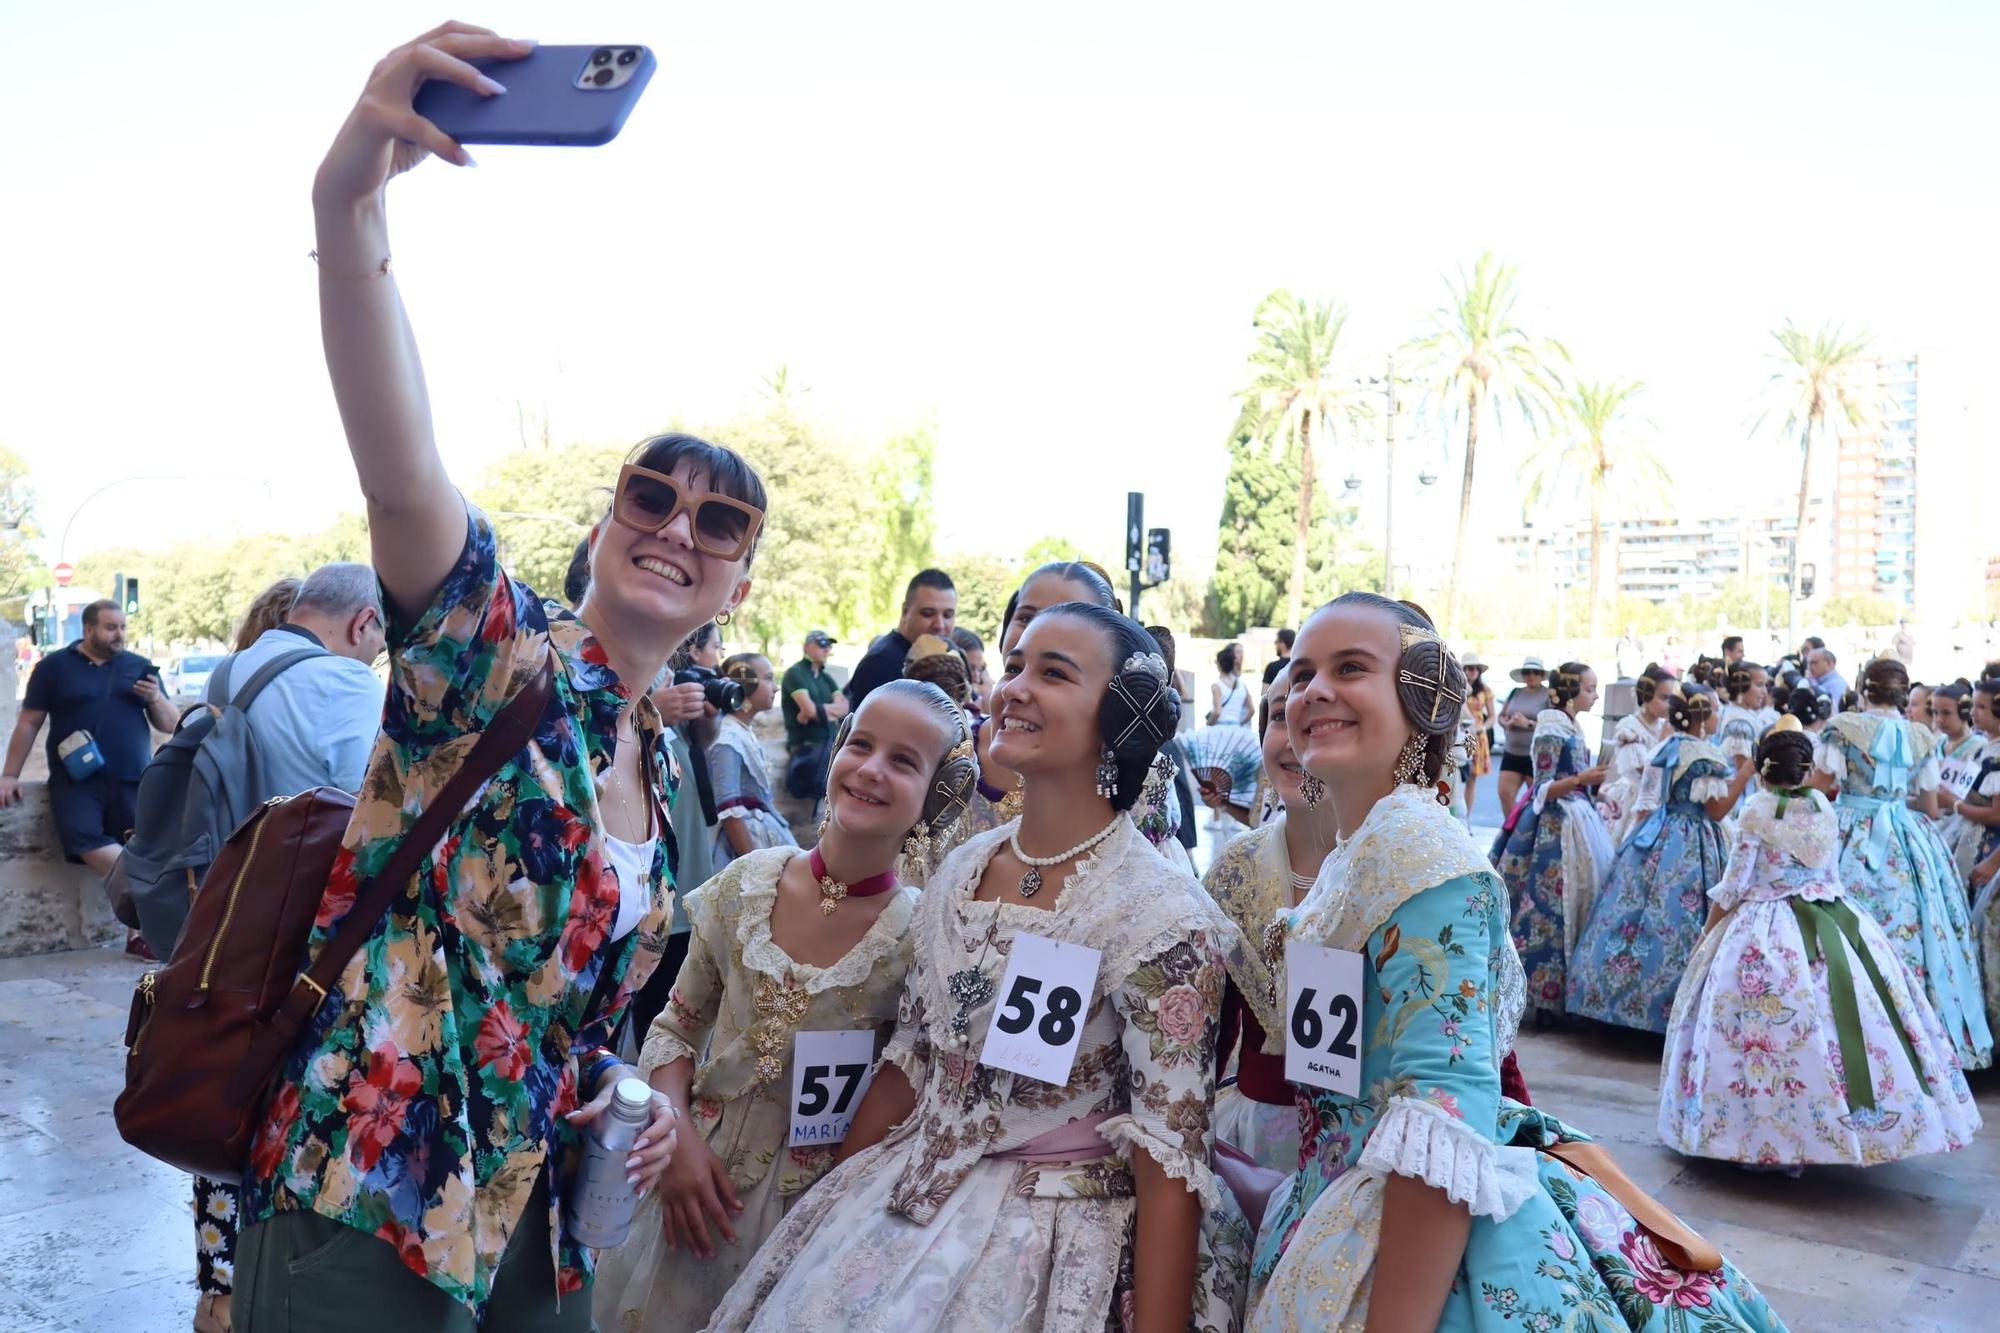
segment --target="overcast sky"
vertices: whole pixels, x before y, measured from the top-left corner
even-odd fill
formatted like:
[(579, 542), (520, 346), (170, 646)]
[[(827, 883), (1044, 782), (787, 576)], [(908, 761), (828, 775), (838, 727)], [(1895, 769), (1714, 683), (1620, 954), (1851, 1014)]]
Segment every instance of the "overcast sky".
[[(1771, 442), (1745, 449), (1776, 323), (1834, 318), (1876, 331), (1886, 348), (1993, 349), (1998, 12), (1984, 4), (1372, 5), (850, 4), (489, 4), (460, 16), (548, 42), (646, 42), (663, 66), (618, 143), (602, 150), (484, 149), (476, 172), (431, 165), (391, 188), (396, 264), (426, 355), (443, 447), (462, 481), (515, 440), (515, 403), (547, 407), (559, 437), (632, 440), (671, 419), (727, 415), (782, 361), (819, 410), (862, 435), (935, 416), (942, 429), (942, 546), (1012, 552), (1046, 531), (1112, 547), (1132, 488), (1196, 562), (1212, 548), (1227, 432), (1256, 299), (1275, 285), (1348, 303), (1347, 354), (1371, 369), (1439, 303), (1442, 274), (1492, 246), (1521, 267), (1525, 323), (1566, 342), (1587, 374), (1647, 379), (1646, 412), (1664, 452), (1713, 498), (1784, 489), (1795, 461)], [(292, 5), (0, 3), (0, 437), (33, 461), (53, 548), (80, 501), (122, 476), (194, 478), (118, 486), (77, 515), (66, 553), (209, 531), (317, 524), (358, 503), (317, 351), (308, 185), (313, 167), (375, 58), (425, 25), (409, 4)], [(1447, 531), (1455, 464), (1429, 436), (1413, 452), (1448, 478), (1398, 518)], [(1518, 441), (1483, 456), (1482, 509), (1509, 518)], [(1368, 477), (1363, 512), (1379, 522), (1379, 458), (1335, 459)]]

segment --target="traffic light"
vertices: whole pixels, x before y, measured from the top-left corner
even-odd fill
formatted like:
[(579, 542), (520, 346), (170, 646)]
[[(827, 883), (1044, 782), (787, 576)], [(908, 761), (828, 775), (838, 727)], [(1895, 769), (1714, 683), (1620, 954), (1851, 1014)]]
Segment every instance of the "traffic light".
[(1146, 542), (1145, 573), (1147, 586), (1157, 586), (1168, 581), (1170, 577), (1170, 530), (1165, 528), (1154, 528), (1147, 531)]
[(137, 615), (140, 609), (139, 588), (139, 580), (135, 576), (124, 579), (124, 588), (122, 600), (123, 611), (128, 618)]
[(1810, 599), (1814, 593), (1816, 578), (1816, 564), (1808, 562), (1800, 566), (1799, 586), (1798, 595), (1803, 600)]

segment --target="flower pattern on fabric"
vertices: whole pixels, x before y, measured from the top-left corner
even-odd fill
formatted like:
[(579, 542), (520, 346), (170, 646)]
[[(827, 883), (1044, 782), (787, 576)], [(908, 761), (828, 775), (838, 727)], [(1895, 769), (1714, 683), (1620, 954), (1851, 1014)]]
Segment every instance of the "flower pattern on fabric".
[[(650, 868), (651, 901), (635, 932), (614, 943), (606, 938), (619, 891), (604, 852), (596, 779), (614, 761), (616, 718), (632, 698), (579, 620), (504, 574), (489, 521), (468, 509), (466, 545), (431, 606), (393, 637), (384, 723), (316, 920), (312, 948), (322, 947), (405, 829), (449, 780), (485, 728), (554, 653), (555, 686), (530, 744), (480, 789), (358, 952), (292, 1052), (253, 1141), (243, 1207), (248, 1224), (282, 1209), (307, 1209), (393, 1242), (407, 1266), (477, 1312), (483, 1309), (503, 1251), (549, 1162), (579, 1140), (562, 1116), (577, 1105), (577, 1057), (607, 1042), (632, 993), (659, 960), (677, 850), (664, 827)], [(679, 781), (655, 710), (643, 698), (637, 704), (653, 798), (665, 809)], [(560, 1290), (580, 1288), (593, 1260), (562, 1231), (559, 1179), (548, 1190)]]
[[(1572, 1013), (1631, 1028), (1664, 1033), (1675, 991), (1707, 917), (1709, 887), (1720, 879), (1727, 863), (1727, 844), (1722, 825), (1701, 805), (1703, 784), (1727, 779), (1729, 770), (1720, 752), (1701, 742), (1682, 736), (1667, 803), (1657, 826), (1629, 837), (1619, 850), (1580, 936), (1576, 964), (1567, 978), (1567, 1007)], [(1656, 788), (1661, 782), (1661, 769), (1647, 769)]]
[(1581, 928), (1611, 856), (1602, 816), (1581, 791), (1558, 800), (1547, 799), (1547, 788), (1558, 780), (1575, 777), (1591, 766), (1588, 748), (1572, 720), (1558, 710), (1543, 711), (1530, 746), (1535, 796), (1521, 812), (1511, 832), (1503, 830), (1495, 844), (1493, 862), (1511, 894), (1513, 939), (1526, 975), (1528, 1007), (1559, 1014), (1565, 1009), (1568, 959), (1572, 939)]
[[(1839, 877), (1857, 908), (1880, 925), (1919, 981), (1966, 1069), (1981, 1069), (1992, 1063), (1993, 1039), (1987, 1016), (1971, 914), (1950, 853), (1932, 822), (1907, 809), (1908, 798), (1936, 787), (1939, 772), (1932, 734), (1895, 714), (1838, 714), (1820, 734), (1817, 766), (1841, 779), (1841, 793), (1836, 803), (1841, 843)], [(1897, 729), (1904, 733), (1906, 768), (1879, 762), (1875, 754)]]
[[(1981, 1122), (1965, 1079), (1935, 1012), (1891, 943), (1872, 919), (1857, 913), (1860, 950), (1837, 935), (1828, 944), (1845, 950), (1876, 1109), (1851, 1113), (1826, 961), (1809, 957), (1792, 902), (1833, 903), (1844, 897), (1838, 873), (1839, 838), (1837, 816), (1817, 792), (1788, 800), (1780, 818), (1778, 796), (1765, 791), (1746, 801), (1727, 870), (1709, 896), (1730, 912), (1692, 956), (1671, 1014), (1660, 1092), (1659, 1133), (1667, 1145), (1687, 1154), (1768, 1166), (1820, 1163), (1871, 1165), (1964, 1146)], [(1885, 1007), (1861, 964), (1863, 951), (1879, 970), (1893, 1004)], [(1922, 1069), (1911, 1068), (1900, 1037), (1907, 1037)]]

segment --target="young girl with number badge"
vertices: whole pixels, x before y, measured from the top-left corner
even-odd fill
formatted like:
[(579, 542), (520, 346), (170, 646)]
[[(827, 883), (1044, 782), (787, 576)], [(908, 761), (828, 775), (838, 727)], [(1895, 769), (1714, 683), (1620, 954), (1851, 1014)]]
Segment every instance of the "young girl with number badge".
[(699, 1329), (765, 1237), (832, 1162), (894, 1013), (908, 962), (907, 932), (918, 893), (896, 883), (892, 868), (907, 849), (944, 834), (962, 812), (975, 776), (968, 735), (957, 707), (934, 685), (897, 679), (873, 691), (836, 737), (827, 783), (827, 819), (819, 844), (809, 854), (787, 846), (753, 850), (687, 896), (691, 946), (669, 999), (645, 1040), (640, 1071), (683, 1112), (689, 1129), (654, 1201), (644, 1203), (625, 1247), (600, 1261), (594, 1312), (605, 1328), (667, 1333)]
[(1302, 767), (1322, 783), (1342, 836), (1302, 905), (1275, 921), (1265, 945), (1284, 993), (1288, 1067), (1309, 1098), (1303, 1167), (1271, 1202), (1258, 1235), (1253, 1330), (1692, 1329), (1691, 1309), (1715, 1327), (1764, 1333), (1782, 1327), (1759, 1294), (1707, 1244), (1636, 1188), (1577, 1131), (1500, 1095), (1499, 1059), (1524, 1000), (1503, 978), (1508, 920), (1504, 885), (1442, 802), (1439, 787), (1465, 687), (1464, 674), (1421, 611), (1371, 594), (1347, 594), (1315, 614), (1300, 632), (1291, 659), (1287, 725)]
[(865, 1329), (1100, 1333), (1108, 1327), (1162, 1333), (1238, 1325), (1249, 1227), (1227, 1204), (1211, 1166), (1214, 1052), (1231, 926), (1196, 882), (1150, 847), (1129, 816), (1159, 747), (1174, 734), (1179, 704), (1157, 646), (1133, 620), (1100, 607), (1071, 602), (1043, 610), (1009, 652), (996, 703), (993, 759), (1027, 779), (1023, 816), (972, 839), (941, 864), (920, 898), (910, 932), (912, 958), (894, 1034), (835, 1168), (786, 1216), (716, 1311), (711, 1330)]

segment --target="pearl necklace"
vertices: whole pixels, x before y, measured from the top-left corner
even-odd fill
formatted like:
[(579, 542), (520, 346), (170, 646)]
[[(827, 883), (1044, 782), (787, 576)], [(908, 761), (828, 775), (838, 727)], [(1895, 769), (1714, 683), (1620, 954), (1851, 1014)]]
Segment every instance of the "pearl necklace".
[(1297, 872), (1291, 872), (1291, 879), (1295, 894), (1299, 892), (1309, 890), (1316, 881), (1316, 875), (1303, 875)]
[(1009, 834), (1010, 847), (1015, 857), (1029, 868), (1019, 882), (1018, 890), (1022, 898), (1032, 898), (1044, 886), (1041, 868), (1069, 861), (1084, 854), (1109, 837), (1126, 817), (1125, 812), (1118, 812), (1107, 826), (1077, 846), (1052, 856), (1040, 857), (1030, 856), (1021, 847), (1018, 824)]

